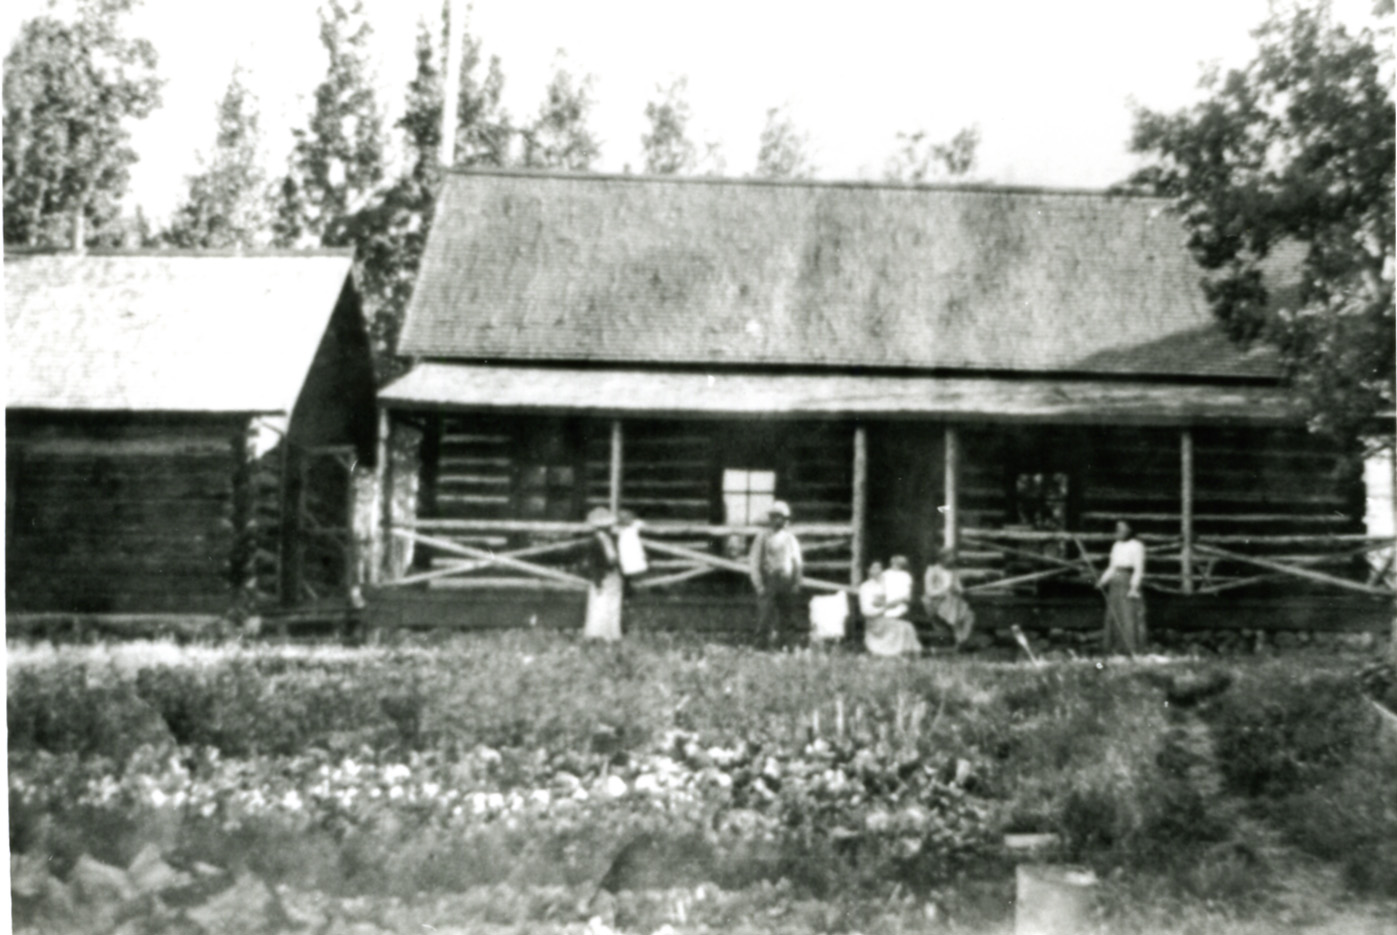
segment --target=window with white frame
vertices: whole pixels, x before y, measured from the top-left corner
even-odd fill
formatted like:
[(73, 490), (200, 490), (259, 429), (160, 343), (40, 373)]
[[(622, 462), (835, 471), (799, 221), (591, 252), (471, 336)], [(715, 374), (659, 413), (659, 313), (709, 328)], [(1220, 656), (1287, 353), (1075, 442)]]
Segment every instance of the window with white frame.
[(775, 500), (776, 472), (771, 470), (725, 469), (723, 473), (722, 486), (726, 525), (742, 526), (762, 523)]

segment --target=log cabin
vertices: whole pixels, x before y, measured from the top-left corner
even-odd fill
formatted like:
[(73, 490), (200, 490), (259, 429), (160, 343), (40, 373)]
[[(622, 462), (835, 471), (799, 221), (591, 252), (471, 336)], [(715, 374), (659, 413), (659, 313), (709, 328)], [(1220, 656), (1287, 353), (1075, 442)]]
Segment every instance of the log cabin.
[(301, 601), (308, 581), (337, 592), (349, 567), (342, 548), (323, 548), (327, 537), (344, 547), (350, 522), (348, 467), (373, 455), (373, 377), (367, 336), (348, 253), (292, 254), (135, 253), (39, 254), (7, 250), (4, 260), (8, 355), (6, 430), (6, 609), (11, 628), (45, 627), (57, 619), (87, 618), (108, 625), (166, 619), (200, 622)]
[[(1364, 556), (1392, 543), (1365, 530), (1361, 457), (1308, 433), (1271, 351), (1233, 345), (1214, 323), (1181, 224), (1165, 200), (1085, 191), (494, 172), (453, 173), (446, 179), (400, 340), (414, 367), (379, 393), (379, 447), (409, 443), (420, 451), (420, 491), (412, 510), (386, 509), (375, 615), (384, 626), (577, 625), (583, 603), (578, 551), (590, 507), (629, 509), (641, 518), (651, 569), (632, 584), (627, 616), (634, 627), (743, 630), (753, 617), (744, 551), (771, 501), (787, 500), (806, 550), (809, 592), (849, 590), (871, 560), (906, 555), (917, 577), (942, 547), (956, 548), (972, 600), (991, 627), (1099, 628), (1102, 598), (1088, 582), (1103, 569), (1116, 518), (1129, 520), (1147, 543), (1153, 627), (1382, 627), (1392, 596)], [(1283, 261), (1268, 275), (1273, 298), (1282, 302), (1294, 287)]]

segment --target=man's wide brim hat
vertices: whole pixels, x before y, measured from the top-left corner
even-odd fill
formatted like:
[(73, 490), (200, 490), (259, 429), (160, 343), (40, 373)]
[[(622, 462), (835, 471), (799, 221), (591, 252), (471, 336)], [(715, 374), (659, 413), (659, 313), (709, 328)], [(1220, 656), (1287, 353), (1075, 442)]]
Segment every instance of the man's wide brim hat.
[(768, 517), (779, 516), (789, 519), (791, 515), (791, 511), (789, 505), (782, 501), (775, 501), (768, 510)]
[(596, 507), (589, 512), (587, 516), (587, 521), (589, 525), (600, 528), (611, 526), (615, 521), (614, 516), (608, 508), (604, 507)]

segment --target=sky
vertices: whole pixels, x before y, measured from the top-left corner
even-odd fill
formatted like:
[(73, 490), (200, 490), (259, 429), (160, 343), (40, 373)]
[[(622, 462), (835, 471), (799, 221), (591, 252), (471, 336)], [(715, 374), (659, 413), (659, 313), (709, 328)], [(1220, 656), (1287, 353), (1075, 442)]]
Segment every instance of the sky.
[[(829, 4), (727, 0), (665, 4), (649, 0), (474, 0), (467, 27), (503, 65), (506, 110), (522, 121), (537, 111), (558, 50), (564, 48), (572, 71), (594, 77), (592, 127), (602, 141), (600, 172), (640, 168), (645, 103), (656, 97), (656, 85), (687, 75), (695, 139), (719, 143), (730, 175), (750, 173), (767, 108), (784, 104), (811, 140), (818, 178), (879, 179), (899, 133), (925, 130), (931, 139), (946, 140), (965, 125), (978, 124), (981, 138), (976, 178), (991, 183), (1078, 188), (1102, 188), (1127, 176), (1138, 162), (1127, 150), (1132, 101), (1154, 109), (1174, 109), (1195, 99), (1202, 64), (1242, 65), (1255, 50), (1251, 30), (1267, 16), (1267, 0), (1184, 0), (1148, 4), (1106, 0), (1002, 0), (998, 2), (875, 0)], [(153, 116), (132, 126), (138, 155), (129, 200), (159, 224), (172, 210), (214, 134), (214, 108), (236, 63), (246, 68), (263, 113), (265, 159), (270, 175), (284, 172), (292, 127), (304, 124), (326, 61), (317, 38), (316, 0), (252, 0), (215, 4), (175, 0), (147, 0), (128, 20), (128, 34), (151, 39), (160, 54), (164, 104)], [(418, 18), (439, 16), (440, 0), (363, 0), (371, 26), (379, 100), (391, 121), (401, 112)], [(0, 36), (8, 50), (23, 20), (43, 11), (47, 0), (11, 0), (0, 15)], [(1372, 0), (1333, 0), (1335, 16), (1348, 25), (1369, 25)]]

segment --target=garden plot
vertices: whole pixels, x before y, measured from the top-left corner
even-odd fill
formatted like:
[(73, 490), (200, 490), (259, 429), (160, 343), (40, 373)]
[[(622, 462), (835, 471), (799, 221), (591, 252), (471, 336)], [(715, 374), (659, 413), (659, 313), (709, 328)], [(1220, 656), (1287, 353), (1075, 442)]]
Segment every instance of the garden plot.
[(233, 906), (261, 930), (410, 931), (521, 927), (525, 930), (720, 931), (994, 931), (1012, 927), (1013, 859), (1001, 845), (1006, 832), (1056, 834), (1060, 858), (1091, 865), (1102, 879), (1099, 921), (1111, 931), (1157, 930), (1170, 918), (1259, 925), (1284, 913), (1318, 923), (1344, 912), (1359, 924), (1392, 897), (1397, 864), (1392, 761), (1373, 745), (1372, 713), (1352, 676), (1358, 660), (1329, 656), (1245, 662), (1061, 663), (1037, 667), (957, 661), (890, 662), (840, 654), (783, 654), (658, 642), (592, 648), (557, 635), (509, 634), (431, 647), (372, 649), (127, 646), (62, 648), (11, 646), (9, 668), (12, 887), (19, 930), (227, 931)]

